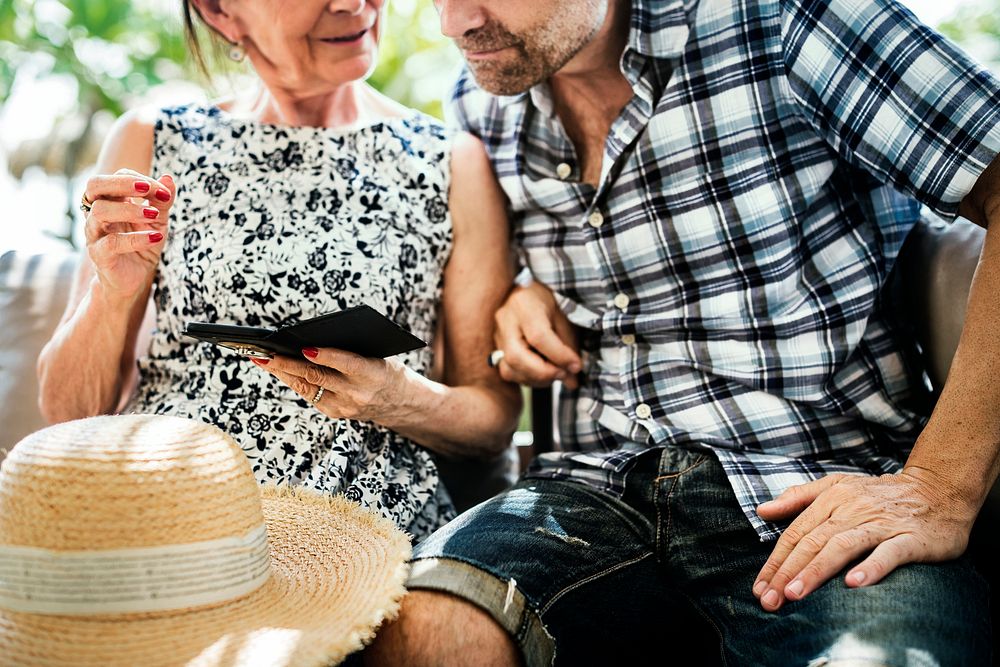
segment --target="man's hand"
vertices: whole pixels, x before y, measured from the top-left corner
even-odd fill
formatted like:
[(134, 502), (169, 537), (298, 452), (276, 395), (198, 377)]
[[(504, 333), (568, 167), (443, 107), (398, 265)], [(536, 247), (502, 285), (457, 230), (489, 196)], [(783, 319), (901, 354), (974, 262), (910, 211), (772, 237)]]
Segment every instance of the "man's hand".
[(782, 534), (752, 590), (766, 611), (776, 611), (787, 600), (801, 600), (854, 560), (869, 555), (846, 574), (845, 583), (850, 587), (873, 585), (904, 563), (941, 561), (956, 558), (964, 552), (978, 509), (946, 489), (929, 471), (918, 468), (905, 468), (900, 474), (875, 477), (835, 474), (787, 490), (774, 500), (758, 506), (757, 513), (763, 520), (772, 521), (799, 515)]
[(569, 389), (577, 386), (576, 374), (580, 372), (582, 364), (577, 348), (576, 336), (572, 325), (558, 307), (551, 291), (541, 283), (533, 282), (529, 285), (515, 287), (495, 316), (496, 326), (494, 336), (495, 347), (505, 353), (498, 367), (501, 377), (507, 381), (537, 387), (550, 386), (554, 380), (561, 380)]

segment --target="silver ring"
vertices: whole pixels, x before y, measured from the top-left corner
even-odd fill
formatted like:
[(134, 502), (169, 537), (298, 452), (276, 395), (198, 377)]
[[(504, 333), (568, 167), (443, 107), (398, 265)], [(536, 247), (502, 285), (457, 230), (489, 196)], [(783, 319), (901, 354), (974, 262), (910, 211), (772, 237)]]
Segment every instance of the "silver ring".
[(491, 352), (488, 358), (488, 365), (493, 368), (499, 367), (498, 366), (505, 356), (504, 351), (499, 349)]
[(81, 196), (81, 199), (79, 208), (85, 215), (89, 215), (91, 211), (93, 203), (87, 199), (85, 191)]
[(319, 402), (325, 391), (325, 389), (323, 386), (319, 386), (315, 394), (311, 400), (312, 403), (315, 404)]

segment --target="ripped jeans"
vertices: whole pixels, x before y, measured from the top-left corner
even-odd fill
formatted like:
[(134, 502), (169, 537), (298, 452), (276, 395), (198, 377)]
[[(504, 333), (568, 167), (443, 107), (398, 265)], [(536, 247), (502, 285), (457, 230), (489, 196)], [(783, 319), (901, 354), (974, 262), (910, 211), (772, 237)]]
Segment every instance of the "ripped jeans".
[(506, 492), (462, 514), (416, 547), (409, 587), (445, 591), (464, 598), (487, 610), (517, 640), (527, 665), (662, 665), (693, 651), (705, 657), (698, 664), (801, 666), (840, 665), (990, 665), (991, 645), (987, 585), (965, 557), (944, 563), (904, 565), (874, 586), (849, 590), (843, 582), (847, 569), (801, 601), (786, 603), (777, 613), (764, 612), (750, 589), (775, 544), (761, 542), (740, 509), (720, 465), (711, 454), (668, 448), (642, 456), (627, 477), (627, 490), (621, 501), (575, 482), (525, 478)]

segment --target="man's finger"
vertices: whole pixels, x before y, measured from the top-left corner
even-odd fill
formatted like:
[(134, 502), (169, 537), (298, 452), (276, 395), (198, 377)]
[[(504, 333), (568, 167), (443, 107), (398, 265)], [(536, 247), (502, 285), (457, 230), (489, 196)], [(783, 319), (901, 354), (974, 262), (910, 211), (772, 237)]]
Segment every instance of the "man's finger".
[[(579, 369), (580, 359), (574, 348), (567, 344), (555, 327), (562, 318), (561, 313), (557, 313), (554, 321), (544, 320), (536, 320), (522, 323), (522, 334), (527, 343), (549, 362), (569, 372), (577, 372)], [(577, 367), (577, 371), (569, 371), (573, 364)]]
[(819, 495), (842, 479), (844, 475), (832, 474), (808, 483), (791, 487), (771, 501), (763, 503), (757, 507), (757, 515), (767, 521), (779, 520), (799, 513), (811, 504)]
[(579, 346), (576, 331), (568, 319), (560, 312), (553, 322), (556, 333), (566, 346), (573, 352), (573, 356), (568, 365), (561, 364), (567, 373), (567, 377), (563, 379), (563, 384), (571, 389), (575, 389), (578, 384), (577, 374), (582, 370), (582, 360), (579, 354)]
[[(779, 603), (785, 599), (797, 600), (803, 597), (846, 566), (849, 562), (874, 546), (878, 540), (874, 538), (874, 532), (853, 522), (847, 524), (834, 518), (827, 518), (800, 539), (769, 581), (764, 596), (772, 589), (778, 592)], [(776, 609), (775, 605), (763, 603), (766, 609)]]
[(495, 348), (504, 351), (504, 357), (498, 367), (501, 377), (507, 381), (537, 387), (549, 386), (555, 380), (567, 374), (528, 346), (519, 325), (520, 319), (509, 308), (502, 308), (496, 315), (496, 327), (494, 335)]
[(871, 554), (848, 573), (845, 578), (845, 583), (850, 587), (868, 586), (877, 583), (899, 566), (913, 561), (913, 554), (916, 549), (915, 539), (909, 534), (901, 534), (880, 543)]
[(565, 372), (547, 361), (541, 356), (532, 351), (522, 339), (521, 341), (504, 343), (504, 356), (498, 367), (501, 377), (507, 381), (535, 387), (545, 387), (551, 385), (555, 380), (565, 376)]
[[(755, 596), (759, 597), (766, 608), (775, 609), (780, 605), (783, 598), (782, 588), (776, 588), (771, 585), (772, 580), (781, 568), (785, 561), (799, 543), (822, 523), (829, 519), (831, 508), (824, 503), (822, 507), (815, 505), (809, 507), (804, 511), (785, 529), (758, 575), (752, 590)], [(771, 596), (772, 591), (777, 595)]]
[(868, 552), (879, 543), (880, 533), (871, 526), (865, 525), (841, 532), (831, 537), (821, 551), (785, 586), (784, 593), (785, 597), (791, 600), (800, 600), (818, 588), (844, 568), (848, 564)]

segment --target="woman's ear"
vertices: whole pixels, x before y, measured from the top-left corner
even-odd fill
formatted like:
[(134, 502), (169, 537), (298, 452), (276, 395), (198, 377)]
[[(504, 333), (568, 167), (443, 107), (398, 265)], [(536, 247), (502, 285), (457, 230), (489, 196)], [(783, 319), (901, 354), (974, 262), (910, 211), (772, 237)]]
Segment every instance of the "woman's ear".
[(227, 0), (189, 0), (205, 23), (227, 41), (231, 43), (239, 43), (243, 38), (243, 31), (240, 23), (228, 9), (230, 4)]

